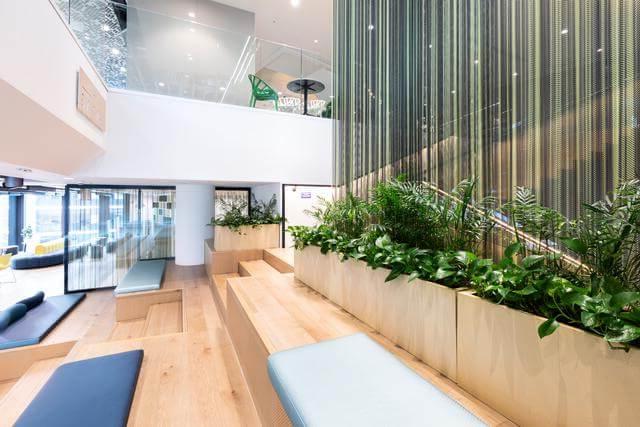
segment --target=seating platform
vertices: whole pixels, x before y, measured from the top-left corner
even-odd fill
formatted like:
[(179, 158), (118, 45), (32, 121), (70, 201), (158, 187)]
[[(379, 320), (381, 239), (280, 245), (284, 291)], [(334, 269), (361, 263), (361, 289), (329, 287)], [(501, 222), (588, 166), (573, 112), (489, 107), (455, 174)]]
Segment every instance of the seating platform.
[(76, 293), (46, 298), (41, 304), (28, 311), (24, 317), (12, 324), (5, 330), (0, 333), (0, 350), (9, 349), (24, 346), (34, 345), (40, 343), (51, 330), (77, 305), (87, 296), (83, 293)]
[(413, 371), (365, 334), (360, 333), (349, 336), (283, 351), (270, 355), (268, 362), (268, 370), (271, 381), (291, 421), (294, 426), (388, 426), (392, 425), (411, 426), (486, 426), (483, 422), (454, 400)]
[(162, 282), (166, 265), (166, 260), (140, 260), (127, 272), (115, 290), (115, 294), (119, 295), (127, 293), (151, 291), (160, 289)]
[(265, 249), (263, 255), (263, 259), (272, 266), (282, 273), (294, 273), (294, 248), (275, 248), (273, 249)]
[(260, 277), (258, 276), (280, 275), (281, 273), (275, 268), (263, 260), (257, 260), (253, 261), (243, 261), (239, 263), (239, 275), (244, 277), (249, 276)]
[(461, 405), (487, 425), (494, 426), (513, 425), (510, 421), (462, 390), (453, 382), (394, 344), (348, 313), (288, 274), (255, 277), (227, 278), (227, 326), (261, 420), (264, 425), (288, 425), (290, 421), (271, 383), (266, 367), (269, 356), (284, 350), (364, 332), (405, 365), (451, 399)]
[(44, 386), (15, 423), (17, 427), (56, 426), (74, 427), (87, 426), (105, 427), (126, 426), (143, 358), (143, 350), (136, 350), (123, 353), (98, 357), (65, 364), (56, 369)]

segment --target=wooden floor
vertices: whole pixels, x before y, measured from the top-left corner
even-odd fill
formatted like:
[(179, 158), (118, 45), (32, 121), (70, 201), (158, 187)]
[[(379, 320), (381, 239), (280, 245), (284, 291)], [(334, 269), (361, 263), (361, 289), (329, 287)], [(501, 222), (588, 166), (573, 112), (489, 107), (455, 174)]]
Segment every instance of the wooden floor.
[[(72, 340), (63, 357), (53, 357), (29, 363), (21, 377), (0, 380), (0, 426), (12, 425), (59, 364), (139, 348), (144, 349), (145, 354), (129, 422), (129, 426), (198, 426), (202, 425), (255, 426), (260, 425), (256, 412), (233, 347), (223, 321), (214, 302), (206, 275), (203, 267), (180, 267), (169, 263), (163, 284), (163, 289), (182, 289), (182, 304), (171, 303), (154, 305), (146, 318), (117, 323), (115, 319), (116, 305), (112, 291), (98, 291), (89, 293), (87, 298), (37, 347), (44, 352), (55, 346), (62, 347), (66, 340)], [(5, 368), (3, 360), (11, 360), (11, 366), (21, 356), (16, 352), (0, 351), (0, 379)]]

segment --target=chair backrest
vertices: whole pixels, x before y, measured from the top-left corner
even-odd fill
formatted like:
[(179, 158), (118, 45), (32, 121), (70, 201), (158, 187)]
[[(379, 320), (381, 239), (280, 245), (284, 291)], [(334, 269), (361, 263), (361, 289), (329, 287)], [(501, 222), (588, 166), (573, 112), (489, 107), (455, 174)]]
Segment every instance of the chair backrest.
[(6, 269), (10, 264), (12, 256), (12, 254), (6, 254), (4, 255), (0, 255), (0, 270)]
[(257, 76), (249, 73), (248, 78), (252, 86), (252, 90), (254, 91), (259, 90), (263, 90), (267, 88), (273, 91), (273, 90), (267, 83)]

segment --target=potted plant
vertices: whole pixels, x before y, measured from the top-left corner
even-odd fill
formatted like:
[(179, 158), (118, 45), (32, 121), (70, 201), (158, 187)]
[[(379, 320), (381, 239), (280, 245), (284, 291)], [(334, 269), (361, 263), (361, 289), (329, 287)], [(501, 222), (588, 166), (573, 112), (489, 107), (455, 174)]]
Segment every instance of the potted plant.
[(247, 203), (243, 201), (222, 201), (224, 212), (221, 216), (212, 218), (210, 224), (215, 227), (214, 236), (214, 251), (221, 251), (274, 248), (279, 246), (281, 217), (277, 212), (277, 199), (275, 193), (268, 202), (258, 201), (252, 194), (252, 206), (247, 216)]
[(33, 244), (33, 230), (31, 226), (27, 224), (27, 226), (23, 228), (21, 232), (22, 242), (22, 251), (25, 252), (32, 248)]

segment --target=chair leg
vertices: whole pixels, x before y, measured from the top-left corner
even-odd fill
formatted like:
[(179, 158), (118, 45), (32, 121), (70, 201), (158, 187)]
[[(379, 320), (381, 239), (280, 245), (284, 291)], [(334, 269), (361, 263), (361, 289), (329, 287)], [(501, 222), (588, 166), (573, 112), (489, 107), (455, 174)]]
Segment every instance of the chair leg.
[(278, 99), (274, 99), (275, 107), (275, 111), (279, 111), (279, 104)]
[(250, 99), (250, 107), (253, 107), (254, 109), (256, 102), (256, 98), (252, 95)]

